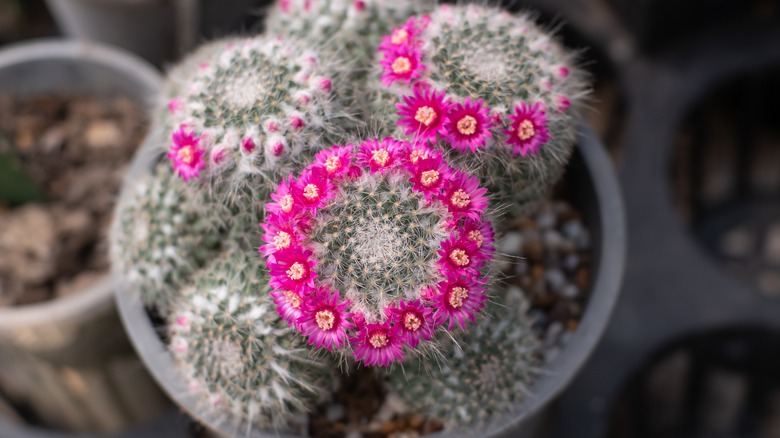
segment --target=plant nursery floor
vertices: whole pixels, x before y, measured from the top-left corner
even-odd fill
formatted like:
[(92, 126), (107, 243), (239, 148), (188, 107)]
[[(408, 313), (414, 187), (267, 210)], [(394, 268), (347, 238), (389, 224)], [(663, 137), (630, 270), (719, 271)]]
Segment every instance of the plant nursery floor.
[(47, 95), (21, 99), (5, 96), (0, 99), (0, 221), (0, 306), (27, 305), (77, 293), (107, 274), (109, 264), (106, 238), (114, 204), (126, 167), (145, 134), (147, 122), (142, 111), (126, 99), (117, 99), (103, 102), (81, 96)]
[[(542, 206), (537, 213), (514, 222), (511, 229), (497, 244), (497, 252), (509, 257), (503, 268), (508, 288), (519, 288), (530, 301), (529, 317), (542, 344), (542, 363), (549, 363), (559, 354), (578, 325), (588, 298), (590, 280), (591, 238), (580, 212), (565, 201), (554, 201)], [(418, 412), (413, 412), (396, 397), (385, 394), (382, 383), (377, 375), (369, 369), (362, 368), (344, 378), (340, 389), (332, 402), (319, 408), (310, 418), (310, 435), (319, 438), (411, 438), (441, 430), (442, 425), (434, 418), (426, 418)]]

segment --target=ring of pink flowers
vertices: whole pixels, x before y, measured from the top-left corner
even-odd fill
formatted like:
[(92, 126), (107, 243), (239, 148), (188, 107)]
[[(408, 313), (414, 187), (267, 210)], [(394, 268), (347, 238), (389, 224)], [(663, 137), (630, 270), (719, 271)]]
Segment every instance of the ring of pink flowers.
[[(402, 339), (401, 348), (408, 346), (413, 349), (417, 346), (412, 344), (402, 334), (400, 316), (406, 313), (401, 312), (397, 318), (391, 316), (393, 309), (397, 313), (403, 311), (404, 301), (400, 300), (400, 307), (390, 306), (384, 309), (387, 316), (385, 323), (379, 324), (367, 324), (365, 315), (357, 312), (346, 312), (342, 317), (348, 317), (354, 324), (348, 324), (348, 328), (356, 327), (360, 329), (370, 326), (383, 326), (386, 334)], [(407, 302), (406, 305), (418, 303), (417, 307), (422, 307), (423, 312), (414, 312), (421, 316), (427, 315), (423, 322), (428, 324), (428, 329), (432, 334), (439, 327), (445, 324), (448, 318), (438, 320), (432, 316), (440, 307), (436, 305), (436, 297), (446, 296), (446, 290), (438, 296), (436, 292), (438, 284), (421, 287), (421, 296), (419, 300)], [(295, 217), (288, 220), (297, 236), (305, 236), (311, 219), (315, 217), (317, 211), (325, 206), (312, 208), (308, 214), (304, 211), (299, 211)], [(322, 285), (317, 282), (316, 286), (306, 288), (306, 292), (297, 295), (302, 301), (298, 307), (302, 309), (327, 303), (318, 303), (317, 291), (331, 287)], [(405, 149), (399, 154), (405, 159), (396, 160), (390, 165), (384, 168), (383, 172), (402, 172), (409, 176), (413, 175), (404, 164), (408, 164), (408, 157), (412, 149)], [(354, 166), (351, 156), (349, 166), (351, 171), (327, 180), (331, 183), (350, 179), (370, 171), (370, 165)], [(446, 250), (438, 262), (440, 267), (439, 272), (444, 281), (449, 281), (453, 273), (445, 268), (447, 255)], [(296, 243), (296, 245), (279, 251), (295, 251), (312, 252), (312, 245), (300, 244)], [(483, 284), (487, 281), (487, 276), (476, 269), (474, 273), (478, 278), (471, 280), (475, 286)], [(455, 228), (462, 218), (458, 217), (456, 221), (448, 221), (451, 231), (449, 239), (457, 238), (458, 234)], [(493, 248), (489, 247), (482, 258), (487, 261), (492, 256)], [(301, 175), (305, 174), (318, 166), (317, 161), (304, 169)], [(301, 315), (292, 325), (300, 332), (304, 333), (298, 321), (305, 315)], [(479, 220), (471, 221), (483, 226), (488, 223), (481, 213)], [(265, 225), (274, 220), (275, 213), (267, 214)], [(347, 343), (355, 350), (353, 343), (357, 337), (347, 337)], [(273, 259), (273, 254), (266, 257), (266, 265), (269, 269)], [(277, 309), (283, 317), (282, 305), (277, 305)], [(325, 345), (326, 350), (333, 351), (333, 345)], [(348, 306), (351, 304), (347, 299), (340, 304)], [(433, 149), (425, 148), (431, 155), (436, 153)], [(419, 193), (423, 191), (412, 186), (412, 190)], [(486, 297), (480, 290), (482, 302)], [(474, 315), (472, 314), (468, 318), (472, 323)], [(479, 252), (483, 250), (484, 245), (478, 247)], [(340, 291), (336, 291), (336, 296), (342, 296)], [(414, 333), (423, 331), (421, 326)], [(450, 318), (450, 329), (453, 325), (453, 320)], [(279, 293), (284, 293), (283, 289), (275, 291)], [(380, 367), (388, 364), (379, 362)], [(355, 173), (357, 169), (361, 170), (359, 174)], [(473, 313), (479, 313), (481, 307)], [(423, 340), (418, 338), (416, 344)], [(469, 281), (460, 276), (461, 280)], [(463, 328), (463, 322), (458, 323)], [(430, 337), (424, 340), (429, 341)], [(440, 196), (444, 196), (443, 192)]]

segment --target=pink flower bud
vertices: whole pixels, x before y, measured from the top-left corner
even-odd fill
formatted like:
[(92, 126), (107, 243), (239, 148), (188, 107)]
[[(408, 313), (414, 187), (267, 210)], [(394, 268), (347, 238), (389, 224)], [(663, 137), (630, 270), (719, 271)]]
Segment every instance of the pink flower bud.
[(243, 139), (242, 144), (242, 148), (245, 152), (250, 153), (254, 150), (256, 146), (254, 142), (251, 138), (248, 137)]

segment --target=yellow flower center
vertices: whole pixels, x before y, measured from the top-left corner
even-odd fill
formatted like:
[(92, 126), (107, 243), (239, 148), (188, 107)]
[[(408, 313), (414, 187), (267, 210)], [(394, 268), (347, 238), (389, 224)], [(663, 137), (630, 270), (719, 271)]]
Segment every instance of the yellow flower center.
[(422, 321), (414, 314), (410, 312), (405, 314), (403, 322), (405, 328), (409, 331), (416, 331), (421, 327)]
[(280, 206), (283, 212), (288, 213), (292, 210), (294, 202), (292, 195), (284, 195), (280, 201)]
[(334, 173), (335, 171), (339, 169), (341, 163), (339, 157), (335, 156), (330, 156), (326, 161), (325, 166), (326, 170), (330, 173)]
[(437, 170), (429, 170), (422, 172), (421, 177), (421, 182), (423, 186), (428, 187), (432, 186), (439, 180), (440, 174)]
[(394, 74), (405, 74), (410, 72), (412, 67), (411, 61), (406, 57), (397, 57), (393, 62), (391, 67)]
[(418, 122), (426, 126), (430, 126), (437, 118), (438, 116), (435, 110), (428, 106), (421, 106), (416, 112), (414, 119)]
[(297, 309), (301, 307), (301, 301), (300, 296), (292, 291), (286, 291), (285, 290), (284, 295), (287, 301), (293, 308)]
[(460, 208), (466, 208), (470, 203), (470, 195), (461, 189), (459, 189), (453, 193), (450, 200), (452, 204)]
[(408, 32), (404, 29), (398, 29), (394, 30), (391, 37), (391, 41), (393, 45), (400, 45), (406, 42), (409, 36)]
[(312, 184), (307, 184), (304, 189), (303, 192), (305, 198), (309, 200), (314, 200), (318, 198), (320, 194), (319, 188), (316, 185)]
[(287, 276), (292, 280), (300, 280), (304, 275), (306, 271), (305, 267), (299, 262), (295, 262), (286, 272)]
[(527, 119), (522, 121), (519, 125), (517, 129), (517, 134), (519, 138), (523, 140), (527, 140), (531, 138), (535, 135), (535, 130), (533, 124), (530, 120)]
[(372, 160), (378, 165), (383, 167), (386, 166), (390, 158), (388, 151), (384, 149), (379, 149), (372, 152)]
[(459, 266), (465, 266), (469, 264), (470, 260), (468, 254), (464, 250), (460, 249), (454, 249), (450, 254), (450, 260), (455, 264)]
[(417, 164), (417, 162), (421, 159), (427, 159), (429, 156), (427, 152), (418, 150), (413, 150), (410, 155), (409, 159), (412, 164)]
[(371, 345), (375, 348), (379, 348), (383, 347), (388, 344), (388, 340), (386, 334), (382, 332), (378, 332), (373, 334), (369, 337), (369, 341)]
[(335, 320), (336, 318), (334, 314), (331, 310), (321, 310), (315, 313), (315, 320), (319, 328), (326, 331), (332, 329), (335, 324)]
[(183, 162), (188, 165), (192, 165), (195, 159), (195, 155), (192, 147), (187, 146), (182, 148), (177, 151), (177, 158)]
[(479, 230), (473, 230), (468, 233), (468, 238), (472, 241), (476, 242), (479, 247), (481, 247), (484, 241), (484, 238), (482, 234)]
[(458, 308), (462, 306), (464, 302), (468, 297), (468, 289), (461, 287), (455, 287), (450, 291), (449, 300), (449, 304), (454, 308)]
[(457, 123), (457, 128), (460, 133), (464, 135), (472, 135), (476, 132), (477, 128), (477, 121), (474, 117), (467, 115), (459, 120)]
[(290, 234), (284, 231), (280, 231), (274, 237), (274, 244), (277, 249), (284, 249), (289, 247), (291, 243), (291, 238)]

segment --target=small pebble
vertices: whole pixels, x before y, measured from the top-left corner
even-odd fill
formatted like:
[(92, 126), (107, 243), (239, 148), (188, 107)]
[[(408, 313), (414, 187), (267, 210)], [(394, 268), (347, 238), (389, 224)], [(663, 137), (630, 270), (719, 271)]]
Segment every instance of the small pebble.
[(563, 242), (563, 236), (555, 230), (547, 230), (543, 235), (543, 243), (547, 246), (546, 251), (553, 251), (558, 249), (562, 246)]
[(501, 254), (519, 255), (519, 250), (523, 243), (523, 236), (518, 231), (513, 231), (509, 232), (505, 235), (497, 242), (496, 247), (497, 252)]
[(570, 239), (576, 240), (582, 234), (584, 229), (582, 223), (578, 220), (572, 220), (567, 222), (563, 225), (562, 230), (565, 236)]
[(730, 230), (721, 237), (719, 245), (721, 250), (725, 255), (736, 258), (746, 257), (753, 253), (755, 244), (755, 236), (747, 229), (740, 227), (738, 227)]
[(574, 299), (578, 297), (580, 292), (578, 287), (576, 285), (572, 284), (566, 284), (565, 286), (561, 288), (560, 293), (563, 297), (570, 299)]
[(575, 253), (573, 253), (568, 255), (563, 259), (562, 263), (562, 267), (568, 272), (574, 272), (580, 264), (580, 256)]
[(545, 279), (551, 290), (557, 292), (561, 291), (566, 281), (566, 279), (562, 271), (558, 269), (549, 269), (545, 274)]
[(540, 229), (548, 230), (554, 227), (557, 220), (556, 214), (551, 211), (545, 211), (538, 215), (536, 222)]

